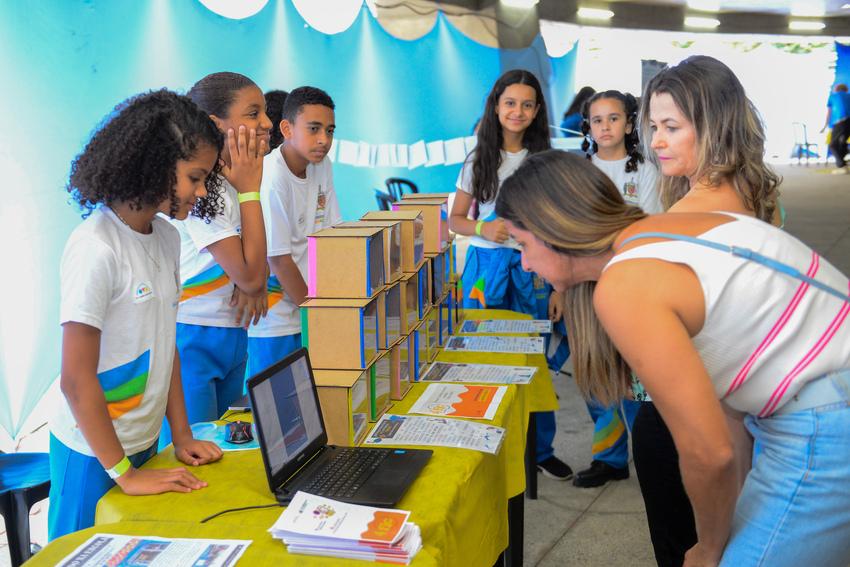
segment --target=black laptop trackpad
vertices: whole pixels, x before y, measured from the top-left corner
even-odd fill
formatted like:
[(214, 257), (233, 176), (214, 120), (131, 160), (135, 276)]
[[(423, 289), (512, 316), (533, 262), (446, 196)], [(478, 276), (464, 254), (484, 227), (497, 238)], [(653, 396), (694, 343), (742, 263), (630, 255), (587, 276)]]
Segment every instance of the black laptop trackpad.
[(374, 486), (397, 486), (405, 483), (412, 471), (408, 470), (381, 468), (369, 477), (368, 484)]

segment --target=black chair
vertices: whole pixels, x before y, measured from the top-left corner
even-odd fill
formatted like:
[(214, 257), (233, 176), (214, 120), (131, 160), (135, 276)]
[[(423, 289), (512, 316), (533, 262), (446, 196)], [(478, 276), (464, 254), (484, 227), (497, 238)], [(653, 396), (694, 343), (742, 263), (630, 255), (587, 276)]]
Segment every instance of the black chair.
[[(792, 122), (794, 137), (794, 145), (791, 158), (798, 158), (798, 164), (802, 162), (803, 156), (805, 155), (807, 167), (811, 157), (819, 158), (818, 149), (818, 144), (808, 142), (807, 135), (807, 129), (805, 124), (798, 122)], [(814, 147), (814, 151), (812, 151), (811, 147)]]
[(34, 504), (48, 497), (50, 486), (49, 453), (10, 453), (0, 455), (0, 514), (4, 518), (12, 567), (18, 567), (32, 556), (30, 545), (29, 511)]
[(398, 200), (391, 195), (376, 189), (375, 191), (376, 195), (376, 199), (380, 210), (387, 211), (391, 210), (390, 205), (394, 202)]
[(397, 200), (401, 200), (404, 192), (413, 193), (418, 193), (419, 191), (416, 184), (409, 180), (401, 178), (389, 178), (385, 181), (389, 194), (394, 196)]

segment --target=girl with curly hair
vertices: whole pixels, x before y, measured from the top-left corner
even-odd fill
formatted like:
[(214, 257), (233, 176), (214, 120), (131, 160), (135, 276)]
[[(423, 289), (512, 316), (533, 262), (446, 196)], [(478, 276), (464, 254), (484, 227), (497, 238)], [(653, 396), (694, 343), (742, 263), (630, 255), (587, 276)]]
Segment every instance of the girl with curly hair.
[(194, 439), (187, 419), (180, 376), (180, 359), (175, 347), (175, 307), (181, 293), (179, 277), (179, 234), (159, 213), (183, 220), (205, 200), (214, 204), (219, 192), (217, 156), (223, 145), (222, 135), (213, 122), (190, 99), (165, 90), (140, 95), (124, 102), (103, 123), (73, 164), (67, 189), (86, 212), (84, 222), (71, 233), (61, 261), (61, 322), (63, 329), (60, 408), (50, 421), (50, 459), (51, 477), (49, 523), (50, 539), (94, 525), (96, 501), (117, 483), (127, 494), (154, 494), (168, 491), (189, 492), (207, 486), (184, 468), (139, 470), (139, 466), (155, 454), (163, 415), (173, 427), (175, 457), (193, 467), (220, 459), (222, 452), (215, 444)]
[[(251, 79), (237, 73), (219, 72), (201, 78), (187, 94), (215, 123), (227, 136), (228, 142), (219, 156), (223, 168), (218, 178), (223, 187), (220, 206), (213, 219), (192, 215), (184, 221), (174, 223), (181, 235), (181, 279), (184, 291), (178, 307), (177, 344), (184, 363), (183, 381), (189, 423), (217, 420), (243, 392), (248, 348), (248, 325), (257, 323), (267, 310), (265, 287), (268, 271), (264, 217), (259, 198), (263, 169), (263, 158), (267, 152), (271, 123), (265, 112), (265, 101), (262, 91)], [(171, 439), (166, 423), (160, 438), (160, 448), (167, 446)]]

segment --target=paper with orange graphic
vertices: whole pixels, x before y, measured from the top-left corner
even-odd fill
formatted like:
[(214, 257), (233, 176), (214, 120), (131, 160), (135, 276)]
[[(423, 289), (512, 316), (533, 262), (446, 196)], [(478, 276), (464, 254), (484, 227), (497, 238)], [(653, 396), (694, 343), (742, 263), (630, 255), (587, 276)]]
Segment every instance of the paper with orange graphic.
[(377, 509), (374, 513), (374, 517), (372, 521), (368, 523), (367, 528), (360, 536), (360, 539), (364, 541), (381, 541), (392, 542), (396, 538), (403, 528), (409, 513)]
[(496, 413), (506, 390), (507, 386), (495, 386), (448, 384), (431, 384), (413, 405), (408, 412), (427, 415), (492, 420)]

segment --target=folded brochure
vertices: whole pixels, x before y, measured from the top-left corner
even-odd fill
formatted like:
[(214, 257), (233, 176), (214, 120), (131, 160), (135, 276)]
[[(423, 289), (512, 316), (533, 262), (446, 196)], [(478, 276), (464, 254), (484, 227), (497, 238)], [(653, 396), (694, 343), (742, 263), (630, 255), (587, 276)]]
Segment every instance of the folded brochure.
[(361, 559), (385, 562), (408, 564), (422, 546), (419, 528), (407, 520), (411, 512), (392, 509), (377, 508), (346, 503), (298, 491), (289, 505), (272, 527), (268, 530), (275, 538), (283, 540), (290, 553)]

